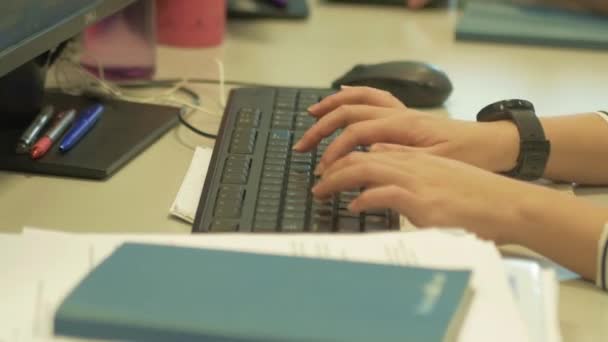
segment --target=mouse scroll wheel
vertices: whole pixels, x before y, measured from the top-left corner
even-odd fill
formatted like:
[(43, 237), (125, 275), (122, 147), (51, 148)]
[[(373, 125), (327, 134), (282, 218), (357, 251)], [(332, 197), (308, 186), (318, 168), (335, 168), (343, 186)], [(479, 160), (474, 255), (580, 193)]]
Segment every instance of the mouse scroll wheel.
[(422, 82), (422, 86), (429, 88), (433, 88), (435, 85), (435, 83), (430, 81), (426, 81), (428, 82)]

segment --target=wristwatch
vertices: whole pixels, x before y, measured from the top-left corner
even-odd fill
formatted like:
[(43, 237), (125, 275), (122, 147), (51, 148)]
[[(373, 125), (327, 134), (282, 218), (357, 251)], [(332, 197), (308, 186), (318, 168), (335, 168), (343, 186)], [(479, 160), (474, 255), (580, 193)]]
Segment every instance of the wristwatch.
[(517, 164), (514, 169), (504, 173), (507, 175), (516, 178), (526, 180), (535, 180), (542, 177), (547, 163), (550, 151), (550, 142), (546, 140), (543, 128), (535, 112), (533, 104), (528, 101), (519, 99), (498, 101), (483, 108), (477, 115), (477, 121), (482, 122), (488, 122), (502, 120), (510, 120), (514, 122), (519, 132), (520, 140), (519, 154), (517, 160)]

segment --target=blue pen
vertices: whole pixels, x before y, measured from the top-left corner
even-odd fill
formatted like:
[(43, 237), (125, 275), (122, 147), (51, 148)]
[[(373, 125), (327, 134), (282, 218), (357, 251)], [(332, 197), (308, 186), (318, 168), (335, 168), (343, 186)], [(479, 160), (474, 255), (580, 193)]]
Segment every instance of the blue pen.
[(282, 8), (286, 8), (288, 4), (288, 0), (268, 0), (270, 3), (276, 7)]
[(104, 106), (100, 104), (96, 104), (84, 110), (79, 116), (77, 120), (66, 134), (60, 144), (59, 149), (62, 152), (66, 152), (75, 146), (80, 139), (86, 135), (98, 120), (99, 120), (104, 109)]

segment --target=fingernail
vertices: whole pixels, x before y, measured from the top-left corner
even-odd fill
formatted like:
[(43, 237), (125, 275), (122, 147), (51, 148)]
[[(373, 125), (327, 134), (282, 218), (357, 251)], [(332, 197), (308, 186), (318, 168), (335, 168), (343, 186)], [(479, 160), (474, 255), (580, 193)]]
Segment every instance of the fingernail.
[(292, 150), (299, 151), (301, 146), (301, 140), (298, 140), (294, 146), (293, 144)]
[(316, 110), (319, 104), (317, 103), (316, 103), (312, 105), (307, 108), (308, 113), (309, 112), (312, 112)]
[(358, 212), (354, 207), (352, 201), (347, 207), (349, 211), (353, 213), (358, 214)]
[(323, 172), (325, 167), (324, 166), (322, 162), (320, 162), (317, 166), (314, 171), (314, 175), (316, 176), (320, 176)]

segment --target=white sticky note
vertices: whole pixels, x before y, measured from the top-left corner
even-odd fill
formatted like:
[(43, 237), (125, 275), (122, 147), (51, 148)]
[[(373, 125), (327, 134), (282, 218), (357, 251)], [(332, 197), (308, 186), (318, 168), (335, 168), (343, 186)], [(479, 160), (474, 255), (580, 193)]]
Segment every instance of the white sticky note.
[(170, 209), (171, 214), (193, 224), (203, 186), (211, 159), (213, 149), (197, 147), (194, 153), (193, 158), (175, 199)]

